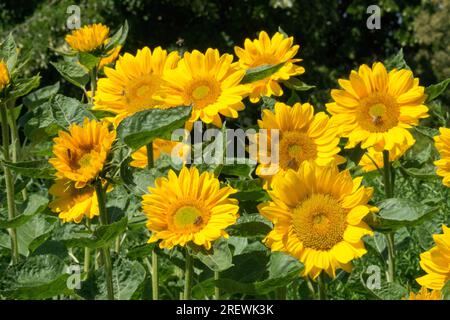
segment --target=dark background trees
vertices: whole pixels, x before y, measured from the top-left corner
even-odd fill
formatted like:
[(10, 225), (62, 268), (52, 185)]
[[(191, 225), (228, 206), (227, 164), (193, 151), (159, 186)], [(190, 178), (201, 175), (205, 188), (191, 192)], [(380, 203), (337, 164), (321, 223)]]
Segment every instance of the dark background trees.
[[(403, 48), (406, 60), (425, 86), (440, 81), (450, 76), (449, 8), (450, 0), (383, 0), (379, 1), (311, 0), (215, 0), (176, 0), (86, 0), (82, 1), (64, 0), (3, 0), (0, 5), (0, 34), (2, 38), (12, 31), (25, 54), (30, 58), (25, 72), (33, 73), (40, 72), (43, 77), (43, 84), (49, 84), (58, 80), (58, 75), (48, 62), (57, 59), (54, 49), (63, 43), (64, 35), (69, 31), (66, 27), (67, 7), (73, 4), (81, 6), (81, 23), (103, 22), (114, 29), (126, 19), (130, 25), (130, 32), (124, 51), (132, 52), (145, 45), (152, 47), (160, 45), (169, 49), (190, 50), (196, 48), (202, 51), (209, 47), (216, 47), (222, 52), (233, 53), (233, 45), (242, 45), (246, 37), (254, 38), (260, 29), (273, 33), (280, 28), (290, 35), (301, 45), (299, 55), (307, 71), (301, 78), (307, 83), (316, 85), (317, 89), (312, 95), (313, 101), (322, 104), (328, 101), (330, 88), (336, 87), (336, 78), (348, 75), (350, 70), (362, 63), (371, 63), (377, 60), (383, 60)], [(367, 7), (376, 3), (381, 9), (381, 30), (370, 30), (366, 27)]]

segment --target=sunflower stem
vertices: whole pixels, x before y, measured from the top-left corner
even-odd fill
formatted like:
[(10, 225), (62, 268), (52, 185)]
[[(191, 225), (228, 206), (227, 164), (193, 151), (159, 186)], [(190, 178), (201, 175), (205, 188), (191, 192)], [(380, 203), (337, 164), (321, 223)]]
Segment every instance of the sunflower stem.
[[(383, 171), (385, 195), (386, 199), (393, 198), (393, 184), (395, 176), (392, 169), (389, 159), (389, 151), (383, 149)], [(395, 278), (395, 255), (394, 232), (385, 235), (387, 243), (388, 258), (387, 263), (388, 268), (387, 273), (387, 281), (390, 283), (394, 282)]]
[[(214, 291), (215, 291), (214, 295), (214, 299), (216, 300), (220, 300), (220, 288), (216, 285), (218, 284), (215, 284)], [(220, 272), (218, 271), (214, 271), (214, 280), (217, 281), (220, 279)]]
[[(152, 294), (153, 300), (158, 300), (159, 298), (159, 288), (158, 283), (159, 285), (158, 274), (158, 257), (156, 253), (155, 249), (153, 249), (151, 254), (152, 256)], [(147, 160), (148, 158), (147, 167), (149, 169), (153, 169), (154, 165), (153, 143), (151, 142), (146, 145), (147, 151)]]
[(92, 105), (94, 102), (94, 97), (96, 92), (97, 84), (97, 67), (93, 67), (91, 71), (90, 72), (90, 79), (91, 95), (90, 99), (89, 99)]
[[(4, 170), (7, 198), (8, 219), (11, 220), (15, 218), (15, 212), (14, 187), (13, 176), (8, 166), (4, 165), (3, 168)], [(9, 127), (8, 125), (6, 105), (1, 103), (0, 108), (0, 114), (2, 130), (3, 154), (5, 161), (10, 161), (9, 148)], [(11, 243), (11, 256), (12, 264), (16, 264), (19, 259), (19, 251), (18, 246), (17, 233), (15, 228), (10, 228), (12, 229), (8, 229), (10, 235)]]
[(287, 300), (287, 286), (283, 286), (278, 288), (277, 288), (275, 292), (276, 296), (276, 300)]
[(188, 253), (188, 249), (186, 249), (185, 273), (185, 278), (184, 297), (183, 295), (184, 300), (190, 300), (191, 298), (191, 294), (193, 275), (193, 258), (189, 252)]
[(318, 284), (319, 300), (327, 300), (327, 296), (325, 278), (325, 274), (322, 272), (321, 272), (318, 278)]
[[(85, 273), (89, 273), (90, 269), (91, 255), (91, 251), (89, 247), (85, 247), (84, 250), (84, 271)], [(90, 228), (90, 222), (89, 218), (86, 218), (86, 224), (88, 228), (89, 230)]]
[[(114, 300), (114, 291), (112, 275), (112, 266), (109, 246), (107, 245), (102, 248), (103, 259), (105, 271), (105, 275), (107, 291), (107, 295), (109, 300)], [(99, 215), (100, 225), (108, 225), (108, 220), (106, 206), (106, 198), (105, 191), (103, 187), (100, 179), (98, 179), (95, 184), (95, 189), (98, 201), (99, 211)]]

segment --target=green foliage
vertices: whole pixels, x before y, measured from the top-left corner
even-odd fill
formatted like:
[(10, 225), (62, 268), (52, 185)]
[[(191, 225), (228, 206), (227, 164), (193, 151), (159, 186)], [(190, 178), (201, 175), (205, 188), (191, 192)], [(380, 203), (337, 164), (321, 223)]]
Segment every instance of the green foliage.
[(152, 109), (139, 112), (123, 120), (117, 129), (118, 137), (133, 149), (137, 149), (151, 142), (157, 138), (170, 138), (171, 133), (175, 130), (182, 127), (189, 118), (191, 113), (191, 108), (182, 106), (165, 110), (161, 109)]

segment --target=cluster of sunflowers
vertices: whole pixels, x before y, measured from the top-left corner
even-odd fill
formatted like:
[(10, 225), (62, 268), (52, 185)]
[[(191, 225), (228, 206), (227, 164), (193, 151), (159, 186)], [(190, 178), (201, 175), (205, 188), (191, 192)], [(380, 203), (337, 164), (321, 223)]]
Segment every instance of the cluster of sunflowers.
[[(367, 222), (380, 211), (376, 206), (370, 204), (374, 189), (363, 185), (362, 177), (352, 178), (349, 169), (341, 170), (347, 160), (342, 155), (342, 149), (360, 148), (364, 153), (357, 164), (365, 171), (379, 171), (383, 177), (386, 198), (394, 198), (393, 163), (404, 155), (416, 142), (409, 130), (428, 116), (425, 90), (409, 69), (387, 69), (383, 63), (377, 62), (371, 66), (362, 65), (346, 79), (339, 79), (340, 89), (331, 90), (332, 102), (326, 105), (326, 112), (319, 112), (309, 103), (296, 103), (292, 106), (277, 101), (272, 108), (263, 109), (259, 129), (276, 129), (279, 133), (279, 162), (274, 170), (271, 164), (259, 163), (255, 172), (264, 182), (269, 200), (258, 205), (259, 214), (270, 221), (273, 227), (263, 241), (273, 251), (283, 252), (295, 258), (304, 265), (301, 276), (309, 278), (323, 286), (325, 274), (334, 279), (339, 268), (351, 273), (353, 260), (368, 253), (362, 237), (375, 234)], [(120, 53), (126, 36), (124, 29), (111, 36), (109, 28), (101, 24), (93, 24), (74, 31), (65, 37), (70, 50), (64, 53), (76, 60), (79, 66), (89, 70), (90, 88), (84, 95), (94, 110), (104, 115), (101, 119), (86, 119), (81, 123), (73, 123), (67, 130), (61, 130), (54, 140), (53, 155), (49, 162), (56, 171), (54, 183), (48, 191), (55, 198), (49, 205), (62, 221), (79, 223), (96, 219), (105, 226), (110, 223), (106, 208), (106, 197), (114, 187), (114, 182), (106, 177), (120, 129), (127, 119), (141, 112), (156, 109), (166, 111), (183, 106), (191, 111), (182, 126), (190, 131), (195, 121), (201, 121), (209, 126), (223, 127), (223, 117), (238, 118), (247, 96), (252, 104), (264, 98), (283, 95), (282, 84), (306, 72), (296, 57), (299, 48), (293, 38), (278, 32), (271, 37), (263, 30), (255, 40), (246, 39), (243, 47), (235, 47), (236, 62), (232, 54), (220, 54), (218, 50), (209, 48), (205, 53), (195, 50), (181, 55), (176, 51), (144, 47), (135, 54)], [(160, 248), (170, 250), (177, 246), (186, 247), (194, 245), (209, 250), (220, 237), (228, 238), (227, 228), (235, 224), (239, 217), (239, 202), (232, 196), (239, 191), (221, 182), (214, 172), (203, 171), (194, 165), (187, 166), (185, 159), (190, 147), (184, 145), (179, 154), (184, 163), (179, 172), (170, 169), (167, 176), (157, 177), (142, 198), (142, 210), (147, 219), (146, 227), (152, 233), (148, 243), (158, 243)], [(409, 299), (441, 299), (440, 291), (450, 279), (450, 229), (443, 224), (443, 234), (434, 235), (436, 246), (420, 255), (420, 265), (427, 274), (416, 280), (423, 288), (418, 294), (411, 293)], [(169, 155), (179, 142), (157, 137), (132, 152), (130, 165), (137, 168), (154, 168), (156, 160), (165, 154)], [(435, 163), (445, 186), (450, 187), (450, 129), (440, 128), (440, 135), (435, 137), (435, 145), (441, 156)], [(114, 298), (109, 247), (103, 248), (109, 298)], [(189, 298), (192, 282), (192, 256), (186, 251), (185, 298)], [(388, 233), (388, 281), (394, 281), (393, 235)], [(9, 85), (9, 72), (4, 62), (0, 66), (0, 91)], [(156, 252), (152, 252), (154, 268), (154, 286), (158, 286)], [(275, 151), (268, 148), (266, 155)]]

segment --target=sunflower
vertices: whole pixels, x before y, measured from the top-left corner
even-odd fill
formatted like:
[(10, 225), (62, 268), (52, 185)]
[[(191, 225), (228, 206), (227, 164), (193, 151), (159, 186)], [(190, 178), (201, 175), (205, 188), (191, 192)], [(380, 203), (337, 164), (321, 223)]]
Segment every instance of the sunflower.
[(87, 25), (79, 29), (73, 31), (65, 37), (66, 41), (73, 50), (80, 52), (91, 52), (95, 50), (104, 45), (108, 37), (109, 31), (108, 27), (100, 23), (97, 24)]
[(373, 192), (372, 188), (361, 187), (362, 177), (352, 179), (348, 170), (340, 172), (334, 164), (326, 167), (319, 166), (313, 162), (305, 161), (300, 166), (299, 171), (288, 170), (284, 176), (275, 176), (272, 185), (272, 190), (267, 191), (272, 201), (258, 205), (259, 212), (273, 223), (274, 228), (263, 241), (274, 251), (282, 251), (295, 257), (304, 264), (303, 276), (309, 276), (314, 279), (324, 270), (330, 277), (335, 277), (337, 268), (341, 268), (348, 272), (351, 272), (351, 260), (361, 257), (367, 252), (361, 238), (366, 235), (373, 235), (372, 229), (362, 220), (370, 212), (376, 212), (378, 209), (367, 204)]
[[(162, 154), (171, 155), (174, 148), (178, 148), (178, 154), (177, 159), (185, 163), (190, 151), (190, 146), (186, 144), (178, 145), (182, 142), (160, 139), (155, 139), (153, 142), (153, 154), (154, 160), (157, 160)], [(147, 147), (145, 146), (134, 152), (131, 156), (133, 160), (130, 164), (131, 166), (141, 168), (146, 168), (148, 165), (147, 151)]]
[(155, 242), (162, 239), (159, 245), (162, 248), (172, 248), (177, 245), (186, 246), (190, 241), (207, 249), (211, 249), (211, 242), (222, 236), (229, 237), (224, 229), (235, 223), (238, 217), (238, 200), (229, 198), (231, 194), (237, 193), (234, 189), (228, 186), (221, 188), (219, 180), (211, 173), (207, 172), (199, 173), (198, 169), (194, 167), (189, 168), (183, 167), (178, 177), (174, 171), (170, 170), (167, 177), (158, 178), (155, 182), (155, 187), (149, 187), (149, 194), (144, 195), (142, 203), (143, 210), (148, 219), (147, 228), (153, 233), (148, 242)]
[(442, 127), (438, 130), (440, 130), (440, 135), (434, 137), (436, 147), (440, 155), (441, 159), (433, 163), (438, 167), (436, 174), (443, 177), (443, 184), (448, 187), (450, 187), (450, 129)]
[[(259, 129), (267, 129), (267, 148), (261, 148), (259, 160), (261, 162), (261, 158), (268, 159), (271, 153), (272, 139), (270, 132), (271, 129), (278, 129), (278, 134), (279, 144), (274, 146), (278, 149), (279, 159), (278, 163), (262, 163), (257, 168), (256, 173), (267, 181), (265, 187), (268, 187), (272, 178), (276, 174), (283, 174), (289, 169), (297, 170), (303, 161), (312, 160), (320, 165), (327, 165), (336, 160), (340, 162), (342, 158), (337, 155), (340, 150), (338, 146), (339, 140), (336, 129), (329, 126), (329, 118), (325, 113), (321, 112), (314, 114), (314, 107), (308, 103), (303, 104), (297, 103), (291, 107), (283, 103), (275, 103), (275, 112), (265, 109), (263, 111), (262, 120), (258, 120)], [(264, 141), (265, 137), (259, 137)]]
[[(374, 147), (370, 147), (362, 157), (358, 164), (365, 172), (369, 172), (377, 169), (377, 167), (381, 169), (384, 166), (383, 153), (382, 151), (376, 151)], [(404, 155), (412, 146), (416, 142), (413, 140), (411, 145), (407, 144), (396, 145), (389, 153), (389, 161), (391, 162), (395, 161)]]
[(136, 56), (126, 53), (118, 59), (114, 69), (107, 67), (103, 68), (107, 78), (99, 79), (94, 99), (94, 110), (103, 110), (111, 112), (117, 115), (116, 125), (124, 118), (133, 114), (139, 111), (162, 106), (162, 102), (153, 99), (154, 94), (158, 91), (162, 83), (162, 77), (165, 72), (174, 68), (177, 64), (179, 57), (177, 52), (168, 53), (160, 47), (155, 48), (152, 52), (147, 46), (142, 49), (138, 50)]
[(158, 99), (171, 106), (192, 105), (193, 109), (191, 117), (186, 126), (190, 130), (194, 121), (200, 119), (206, 123), (212, 123), (218, 127), (222, 127), (221, 115), (233, 118), (238, 118), (238, 111), (245, 109), (242, 100), (248, 93), (248, 86), (239, 84), (245, 74), (245, 70), (237, 70), (232, 65), (233, 56), (229, 54), (219, 55), (219, 50), (209, 48), (204, 55), (195, 49), (192, 53), (186, 52), (180, 61), (177, 68), (166, 73), (163, 78), (166, 82), (162, 86), (162, 90), (157, 96)]
[(54, 140), (53, 152), (54, 156), (49, 161), (57, 171), (56, 178), (66, 178), (75, 182), (75, 188), (83, 188), (90, 182), (96, 178), (102, 169), (116, 137), (116, 131), (109, 131), (107, 123), (90, 120), (86, 118), (81, 126), (73, 123), (69, 128), (69, 132), (60, 131), (58, 135)]
[(117, 59), (119, 55), (122, 48), (123, 47), (119, 45), (113, 48), (108, 52), (106, 57), (104, 57), (100, 60), (98, 68), (102, 70), (104, 66), (114, 63)]
[(10, 80), (9, 72), (7, 66), (4, 61), (0, 60), (0, 91), (1, 91), (9, 84)]
[(425, 252), (420, 255), (420, 267), (428, 274), (417, 279), (416, 280), (420, 285), (430, 289), (441, 290), (450, 279), (450, 228), (442, 224), (443, 234), (434, 234), (433, 236), (436, 246)]
[(274, 65), (283, 64), (277, 71), (270, 76), (258, 81), (252, 83), (252, 90), (250, 96), (251, 102), (258, 102), (261, 96), (281, 96), (283, 91), (278, 82), (281, 80), (287, 80), (293, 76), (303, 74), (306, 70), (294, 63), (302, 60), (294, 58), (299, 49), (299, 45), (293, 45), (294, 39), (290, 37), (285, 38), (281, 33), (276, 32), (271, 39), (265, 31), (259, 32), (259, 39), (252, 40), (246, 39), (244, 43), (244, 48), (235, 46), (234, 50), (239, 59), (238, 65), (241, 69), (245, 70), (266, 65)]
[(57, 179), (53, 185), (49, 188), (49, 193), (56, 198), (49, 205), (51, 210), (59, 214), (59, 218), (64, 222), (74, 222), (79, 223), (85, 216), (90, 219), (93, 219), (94, 217), (99, 215), (99, 211), (97, 198), (94, 187), (90, 186), (87, 186), (83, 188), (76, 188), (73, 181), (64, 178), (62, 179)]
[(426, 287), (422, 287), (420, 291), (417, 293), (411, 292), (407, 300), (441, 300), (441, 294), (440, 290), (435, 290), (429, 291)]
[(331, 96), (335, 102), (326, 104), (327, 111), (332, 114), (332, 121), (340, 130), (341, 135), (348, 138), (347, 148), (353, 148), (360, 142), (362, 148), (374, 147), (378, 151), (386, 150), (391, 151), (395, 145), (412, 145), (414, 140), (408, 129), (418, 124), (419, 119), (428, 117), (428, 108), (423, 104), (425, 100), (424, 87), (419, 86), (419, 79), (414, 77), (410, 70), (400, 70), (394, 69), (388, 73), (383, 64), (378, 62), (373, 64), (372, 69), (365, 65), (360, 66), (358, 72), (352, 71), (350, 75), (350, 80), (339, 79), (339, 83), (343, 90), (331, 90)]

